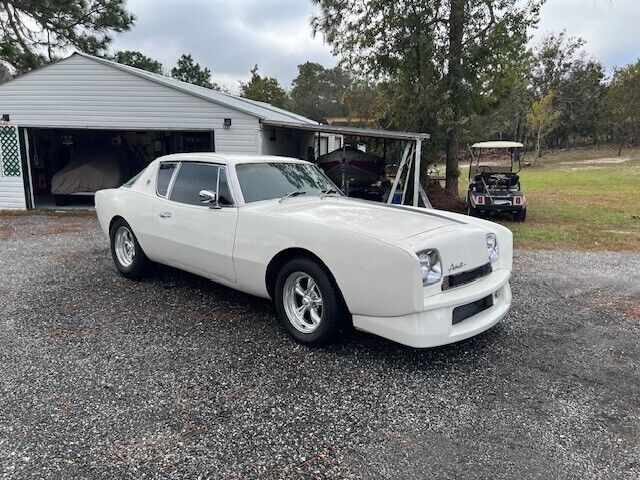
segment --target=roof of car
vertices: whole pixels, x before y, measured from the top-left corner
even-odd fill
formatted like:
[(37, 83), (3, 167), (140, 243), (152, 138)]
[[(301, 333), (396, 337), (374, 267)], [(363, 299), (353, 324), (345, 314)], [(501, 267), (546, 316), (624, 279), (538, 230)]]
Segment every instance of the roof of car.
[(519, 142), (505, 141), (489, 141), (485, 142), (481, 142), (473, 144), (471, 148), (487, 149), (498, 148), (524, 148), (523, 144)]
[(246, 164), (253, 163), (299, 163), (306, 164), (310, 162), (293, 158), (278, 156), (258, 155), (236, 154), (212, 153), (177, 153), (159, 157), (157, 161), (190, 161), (203, 162), (220, 163), (228, 165)]

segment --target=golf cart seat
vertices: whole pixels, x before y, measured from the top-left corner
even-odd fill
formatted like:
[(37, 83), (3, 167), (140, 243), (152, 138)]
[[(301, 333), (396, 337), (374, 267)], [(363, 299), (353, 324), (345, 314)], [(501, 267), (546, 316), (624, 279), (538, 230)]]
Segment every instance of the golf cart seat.
[(518, 174), (507, 174), (495, 173), (497, 174), (485, 173), (483, 174), (479, 173), (475, 175), (474, 180), (477, 189), (482, 189), (483, 185), (483, 179), (487, 186), (500, 189), (511, 189), (517, 186), (520, 180)]
[(516, 174), (512, 174), (505, 179), (507, 184), (506, 186), (510, 189), (516, 187), (520, 181), (519, 177), (520, 176)]

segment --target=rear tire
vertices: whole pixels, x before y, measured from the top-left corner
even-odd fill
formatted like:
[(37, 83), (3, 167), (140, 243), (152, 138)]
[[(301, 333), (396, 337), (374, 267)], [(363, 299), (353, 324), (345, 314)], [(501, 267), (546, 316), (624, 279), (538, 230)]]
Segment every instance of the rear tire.
[(514, 218), (515, 220), (520, 222), (524, 222), (526, 218), (526, 207), (521, 210), (515, 213)]
[(318, 346), (326, 344), (336, 339), (342, 329), (347, 323), (348, 312), (344, 304), (340, 291), (335, 283), (323, 266), (308, 258), (301, 257), (293, 259), (286, 263), (279, 273), (276, 280), (275, 293), (275, 302), (279, 321), (283, 328), (298, 342), (310, 346)]
[(139, 279), (143, 277), (150, 263), (139, 244), (130, 226), (125, 220), (120, 218), (114, 221), (110, 230), (110, 240), (112, 257), (116, 267), (121, 274), (126, 277), (132, 279)]

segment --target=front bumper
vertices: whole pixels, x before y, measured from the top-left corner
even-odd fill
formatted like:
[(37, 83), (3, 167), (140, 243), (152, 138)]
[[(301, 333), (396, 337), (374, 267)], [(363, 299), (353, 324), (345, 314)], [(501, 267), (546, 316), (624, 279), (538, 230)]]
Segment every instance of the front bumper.
[[(353, 315), (353, 324), (356, 329), (369, 332), (411, 347), (420, 348), (432, 347), (456, 342), (476, 335), (492, 327), (506, 315), (511, 303), (511, 292), (509, 284), (510, 271), (502, 268), (473, 283), (446, 291), (424, 299), (424, 311), (397, 317), (377, 317)], [(487, 297), (492, 295), (493, 305), (486, 309), (454, 325), (452, 319), (454, 309)]]

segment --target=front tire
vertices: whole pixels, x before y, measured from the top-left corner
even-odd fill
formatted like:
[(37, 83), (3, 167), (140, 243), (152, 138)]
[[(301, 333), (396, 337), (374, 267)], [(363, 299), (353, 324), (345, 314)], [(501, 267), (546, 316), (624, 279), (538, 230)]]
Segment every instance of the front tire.
[(279, 322), (296, 341), (309, 346), (317, 346), (329, 343), (336, 338), (345, 324), (348, 313), (344, 304), (339, 290), (326, 270), (316, 262), (307, 258), (295, 258), (286, 263), (279, 273), (276, 281), (275, 300)]
[(143, 277), (147, 267), (150, 263), (139, 244), (130, 226), (124, 219), (121, 218), (114, 221), (110, 230), (110, 240), (112, 257), (117, 269), (123, 276), (133, 279), (139, 279)]

